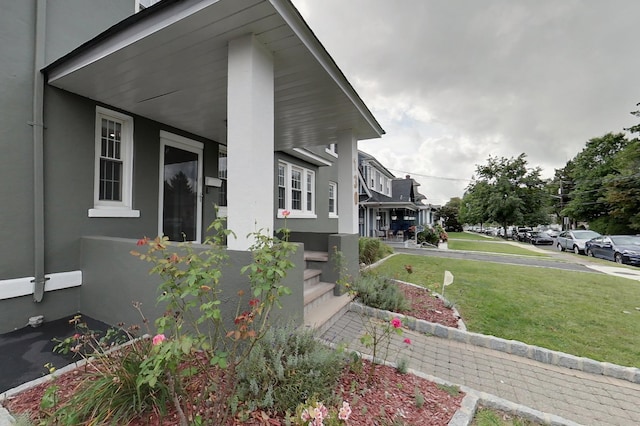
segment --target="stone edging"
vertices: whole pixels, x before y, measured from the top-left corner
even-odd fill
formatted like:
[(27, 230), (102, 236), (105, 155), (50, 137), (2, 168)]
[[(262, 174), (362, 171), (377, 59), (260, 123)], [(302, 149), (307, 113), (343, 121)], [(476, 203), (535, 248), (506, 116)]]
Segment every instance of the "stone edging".
[(626, 367), (606, 362), (601, 362), (523, 343), (518, 341), (504, 339), (493, 336), (480, 334), (461, 330), (391, 312), (373, 308), (352, 302), (349, 306), (349, 310), (359, 313), (363, 313), (374, 318), (387, 319), (393, 317), (405, 318), (404, 324), (410, 329), (426, 334), (431, 334), (435, 336), (511, 354), (544, 363), (581, 371), (588, 373), (601, 375), (640, 384), (640, 369), (632, 367)]

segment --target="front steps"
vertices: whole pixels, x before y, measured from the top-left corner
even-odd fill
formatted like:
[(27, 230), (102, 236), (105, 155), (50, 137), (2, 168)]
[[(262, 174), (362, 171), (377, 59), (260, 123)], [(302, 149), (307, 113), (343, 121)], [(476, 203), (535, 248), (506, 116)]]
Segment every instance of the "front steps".
[[(308, 328), (312, 328), (321, 333), (328, 328), (348, 309), (348, 305), (352, 299), (350, 295), (346, 294), (339, 296), (334, 296), (335, 283), (322, 282), (322, 269), (317, 269), (318, 266), (329, 261), (328, 253), (324, 252), (310, 251), (305, 251), (304, 256), (306, 267), (304, 274), (304, 326)], [(316, 269), (311, 267), (316, 265)]]

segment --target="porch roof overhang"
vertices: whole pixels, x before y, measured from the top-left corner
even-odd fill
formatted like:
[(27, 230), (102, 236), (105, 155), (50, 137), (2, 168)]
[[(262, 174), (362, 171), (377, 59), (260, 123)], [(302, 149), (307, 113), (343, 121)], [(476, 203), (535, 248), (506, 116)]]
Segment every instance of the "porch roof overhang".
[(361, 205), (371, 207), (376, 207), (388, 209), (405, 209), (409, 210), (414, 211), (418, 210), (418, 206), (412, 203), (392, 202), (368, 201), (359, 202)]
[(289, 0), (165, 0), (124, 20), (43, 69), (50, 85), (221, 143), (226, 143), (227, 115), (227, 83), (228, 41), (251, 33), (274, 55), (274, 71), (275, 142), (277, 150), (337, 143), (339, 131), (350, 129), (358, 140), (377, 138), (384, 134), (383, 129), (296, 9)]

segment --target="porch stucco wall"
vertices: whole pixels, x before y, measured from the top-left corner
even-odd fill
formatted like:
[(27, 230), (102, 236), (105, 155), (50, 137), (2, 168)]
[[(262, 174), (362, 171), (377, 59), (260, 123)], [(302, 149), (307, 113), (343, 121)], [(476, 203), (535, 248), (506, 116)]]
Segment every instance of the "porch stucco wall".
[(45, 321), (49, 321), (59, 319), (77, 313), (80, 309), (80, 295), (77, 287), (72, 288), (46, 292), (42, 302), (34, 304), (32, 295), (0, 300), (0, 334), (12, 331), (27, 326), (30, 317), (43, 315)]
[[(164, 307), (156, 304), (157, 287), (161, 281), (157, 275), (149, 275), (150, 264), (131, 255), (130, 251), (138, 248), (135, 240), (103, 237), (82, 237), (82, 256), (83, 284), (79, 291), (81, 312), (112, 325), (121, 322), (129, 324), (141, 324), (141, 319), (138, 313), (132, 306), (133, 301), (141, 302), (143, 312), (150, 321), (153, 332), (153, 320), (164, 313)], [(249, 282), (246, 276), (240, 273), (241, 268), (251, 262), (251, 253), (244, 251), (227, 251), (229, 259), (226, 265), (222, 267), (221, 285), (223, 302), (221, 306), (223, 317), (232, 321), (236, 314), (238, 289), (249, 290)], [(283, 323), (289, 320), (295, 321), (298, 325), (302, 323), (303, 307), (303, 279), (304, 267), (303, 252), (300, 247), (291, 259), (296, 266), (288, 272), (283, 284), (292, 289), (292, 294), (282, 298), (282, 309), (274, 308), (270, 320), (274, 324)], [(248, 291), (243, 303), (247, 302), (251, 297)], [(196, 250), (205, 250), (203, 246), (195, 245)]]

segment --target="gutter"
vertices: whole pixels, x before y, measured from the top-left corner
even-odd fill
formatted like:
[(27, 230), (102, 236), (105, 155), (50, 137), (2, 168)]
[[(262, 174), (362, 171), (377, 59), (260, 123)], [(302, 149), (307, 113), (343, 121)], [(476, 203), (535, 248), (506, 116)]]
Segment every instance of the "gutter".
[(33, 118), (31, 124), (33, 131), (33, 142), (34, 152), (33, 156), (34, 178), (34, 281), (34, 302), (38, 303), (42, 301), (46, 281), (44, 267), (44, 144), (43, 132), (44, 128), (43, 118), (44, 100), (44, 77), (40, 70), (45, 66), (46, 9), (46, 0), (36, 0), (35, 42), (34, 49), (33, 90)]

